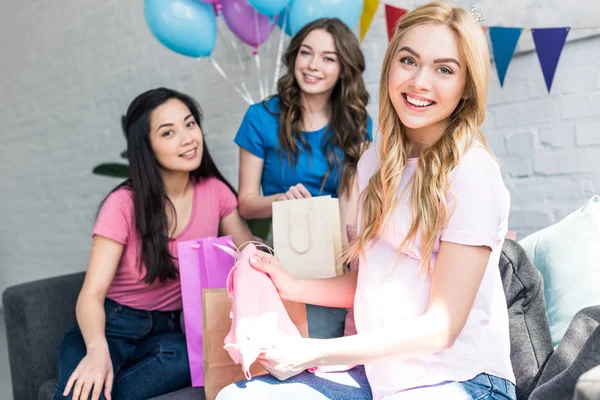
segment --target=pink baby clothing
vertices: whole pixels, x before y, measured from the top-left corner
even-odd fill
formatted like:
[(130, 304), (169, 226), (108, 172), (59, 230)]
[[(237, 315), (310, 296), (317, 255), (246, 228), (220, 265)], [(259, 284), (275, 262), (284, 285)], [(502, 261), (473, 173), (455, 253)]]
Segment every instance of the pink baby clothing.
[[(117, 270), (107, 293), (106, 297), (119, 303), (133, 308), (151, 311), (155, 310), (166, 311), (181, 310), (182, 306), (180, 284), (180, 279), (175, 279), (162, 283), (157, 280), (151, 284), (144, 283), (145, 268), (140, 266), (141, 243), (137, 235), (132, 190), (128, 188), (120, 188), (108, 196), (101, 209), (94, 227), (93, 234), (103, 236), (125, 245)], [(175, 238), (169, 239), (169, 249), (172, 255), (177, 258), (177, 242), (219, 235), (219, 221), (237, 208), (237, 200), (235, 195), (226, 184), (213, 177), (201, 179), (194, 187), (194, 199), (191, 217), (183, 231)], [(177, 259), (174, 264), (178, 267)]]
[(256, 247), (249, 243), (241, 252), (235, 265), (228, 277), (227, 289), (232, 302), (232, 323), (230, 331), (225, 340), (225, 348), (229, 353), (234, 362), (241, 365), (247, 379), (251, 379), (250, 367), (265, 350), (288, 338), (301, 336), (300, 332), (291, 320), (273, 283), (267, 274), (257, 270), (250, 265), (249, 260), (256, 252)]
[[(401, 357), (365, 366), (374, 400), (378, 400), (403, 390), (448, 381), (466, 381), (481, 373), (486, 373), (515, 382), (510, 359), (509, 325), (507, 307), (498, 266), (501, 248), (507, 231), (510, 197), (503, 183), (499, 167), (487, 150), (477, 143), (465, 152), (459, 163), (450, 173), (449, 207), (453, 212), (447, 224), (440, 232), (429, 267), (433, 268), (441, 240), (472, 246), (488, 246), (492, 250), (486, 270), (465, 326), (451, 348), (435, 353), (406, 359)], [(397, 193), (398, 203), (380, 240), (368, 245), (360, 259), (359, 273), (354, 304), (355, 318), (358, 334), (388, 329), (403, 330), (403, 322), (422, 315), (428, 306), (431, 280), (418, 272), (421, 258), (420, 232), (413, 246), (402, 252), (397, 251), (409, 230), (413, 217), (410, 202), (410, 187), (417, 165), (417, 159), (410, 159), (403, 173)], [(371, 177), (380, 170), (378, 147), (374, 145), (363, 154), (358, 166), (358, 180), (360, 192), (364, 191)], [(359, 233), (363, 223), (359, 214)]]

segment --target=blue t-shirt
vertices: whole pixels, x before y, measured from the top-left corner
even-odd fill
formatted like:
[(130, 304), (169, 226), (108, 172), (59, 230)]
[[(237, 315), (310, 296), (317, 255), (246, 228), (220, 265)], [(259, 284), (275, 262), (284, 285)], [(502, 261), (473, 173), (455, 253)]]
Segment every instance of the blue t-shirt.
[[(289, 163), (286, 155), (281, 153), (278, 135), (279, 129), (279, 97), (275, 97), (266, 100), (266, 104), (258, 103), (250, 106), (245, 115), (234, 141), (238, 145), (258, 157), (264, 159), (264, 164), (261, 185), (264, 196), (287, 192), (290, 186), (302, 183), (313, 196), (324, 195), (330, 195), (336, 198), (340, 176), (337, 164), (329, 176), (321, 193), (321, 187), (329, 166), (324, 150), (326, 126), (316, 131), (302, 132), (312, 151), (312, 158), (309, 151), (303, 151), (301, 143), (298, 154), (297, 164)], [(372, 120), (368, 116), (367, 129), (370, 141), (372, 141)], [(343, 153), (338, 146), (334, 151), (339, 154), (340, 160), (343, 160)]]

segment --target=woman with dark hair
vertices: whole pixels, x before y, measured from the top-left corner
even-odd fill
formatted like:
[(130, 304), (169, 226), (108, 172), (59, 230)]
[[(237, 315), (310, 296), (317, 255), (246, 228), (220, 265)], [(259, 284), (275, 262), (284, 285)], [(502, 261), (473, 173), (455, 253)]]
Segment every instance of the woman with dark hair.
[(64, 338), (59, 348), (58, 361), (58, 382), (55, 399), (125, 399), (147, 399), (191, 385), (185, 337), (179, 324), (182, 305), (177, 257), (177, 242), (206, 237), (230, 234), (237, 245), (253, 238), (237, 210), (236, 192), (218, 170), (206, 147), (201, 127), (202, 116), (199, 107), (192, 98), (169, 89), (159, 88), (140, 94), (130, 105), (126, 115), (126, 129), (131, 178), (116, 187), (103, 201), (94, 227), (91, 253), (85, 280), (77, 302), (76, 311), (78, 324)]
[[(372, 122), (366, 110), (369, 95), (365, 87), (362, 75), (365, 69), (365, 60), (356, 36), (340, 19), (323, 18), (306, 25), (291, 40), (282, 61), (288, 71), (278, 80), (278, 94), (249, 107), (234, 141), (240, 146), (239, 194), (240, 212), (245, 219), (270, 218), (272, 211), (271, 204), (275, 201), (297, 199), (321, 195), (339, 196), (342, 202), (346, 199), (354, 179), (359, 158), (372, 140)], [(344, 330), (345, 310), (308, 306), (309, 336), (323, 338), (341, 336)], [(343, 234), (343, 241), (347, 244), (347, 237)]]

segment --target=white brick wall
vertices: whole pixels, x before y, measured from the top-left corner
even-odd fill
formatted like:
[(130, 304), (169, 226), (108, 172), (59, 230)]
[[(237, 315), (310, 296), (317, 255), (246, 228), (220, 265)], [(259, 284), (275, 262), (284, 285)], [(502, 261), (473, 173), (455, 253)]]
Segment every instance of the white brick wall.
[[(44, 277), (84, 270), (89, 252), (90, 233), (99, 201), (118, 181), (92, 175), (92, 168), (103, 161), (118, 161), (125, 142), (120, 132), (119, 118), (135, 95), (149, 88), (164, 85), (189, 93), (198, 99), (204, 111), (207, 140), (215, 159), (227, 177), (237, 185), (237, 150), (231, 142), (247, 106), (205, 60), (191, 60), (167, 50), (152, 37), (143, 20), (143, 1), (50, 0), (4, 1), (0, 15), (0, 119), (2, 126), (0, 137), (0, 204), (2, 212), (0, 227), (0, 291), (10, 285)], [(568, 43), (563, 53), (551, 95), (547, 94), (536, 53), (519, 54), (511, 63), (503, 90), (494, 74), (490, 90), (489, 114), (485, 126), (487, 137), (500, 162), (512, 199), (511, 227), (523, 235), (553, 223), (585, 202), (600, 186), (600, 37)], [(371, 95), (370, 113), (376, 121), (379, 71), (386, 45), (385, 24), (381, 8), (362, 46), (369, 64), (366, 79)], [(219, 40), (214, 56), (229, 74), (236, 76), (240, 70), (236, 60)], [(410, 9), (416, 1), (396, 2)], [(594, 0), (579, 0), (587, 4)], [(270, 58), (263, 54), (264, 63)]]

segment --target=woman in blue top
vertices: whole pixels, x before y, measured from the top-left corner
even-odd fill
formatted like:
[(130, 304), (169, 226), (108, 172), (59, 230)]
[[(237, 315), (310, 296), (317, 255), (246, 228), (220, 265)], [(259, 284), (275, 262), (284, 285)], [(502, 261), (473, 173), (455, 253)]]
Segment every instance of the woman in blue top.
[[(247, 219), (270, 218), (272, 213), (271, 204), (275, 201), (297, 199), (323, 195), (339, 196), (342, 203), (355, 176), (358, 160), (372, 139), (372, 122), (367, 113), (366, 106), (369, 96), (362, 77), (365, 67), (365, 61), (356, 36), (341, 20), (323, 18), (308, 24), (293, 37), (282, 59), (287, 71), (278, 81), (278, 94), (249, 107), (234, 141), (240, 146), (239, 198), (240, 214)], [(324, 338), (342, 336), (345, 310), (308, 306), (309, 336)], [(347, 244), (347, 237), (343, 234), (343, 241)]]

